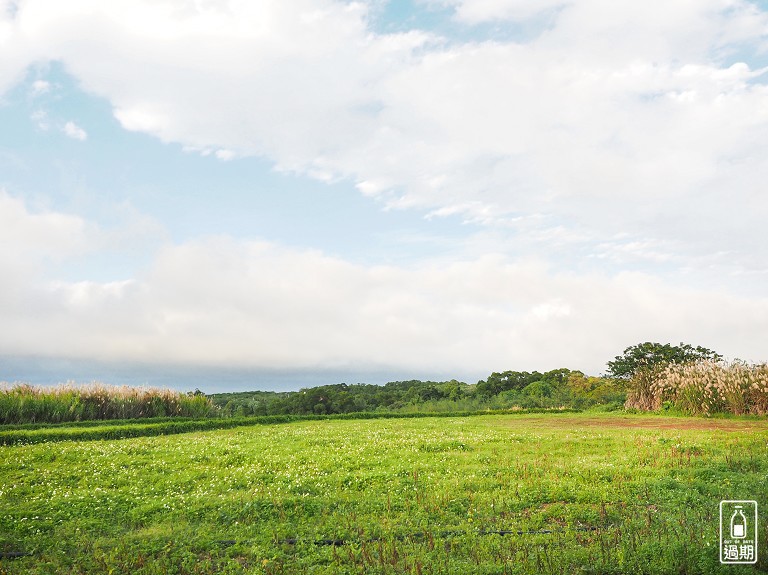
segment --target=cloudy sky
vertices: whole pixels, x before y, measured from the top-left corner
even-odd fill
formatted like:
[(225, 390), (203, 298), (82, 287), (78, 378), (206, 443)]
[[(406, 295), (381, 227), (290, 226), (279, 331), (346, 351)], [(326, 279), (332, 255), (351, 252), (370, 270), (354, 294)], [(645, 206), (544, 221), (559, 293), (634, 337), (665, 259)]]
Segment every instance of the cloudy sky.
[(493, 371), (569, 368), (597, 374), (627, 346), (644, 341), (701, 344), (732, 358), (768, 361), (768, 2), (737, 0), (258, 0), (0, 0), (0, 380), (54, 383), (71, 379), (217, 389), (292, 388), (321, 383), (451, 378), (474, 382)]

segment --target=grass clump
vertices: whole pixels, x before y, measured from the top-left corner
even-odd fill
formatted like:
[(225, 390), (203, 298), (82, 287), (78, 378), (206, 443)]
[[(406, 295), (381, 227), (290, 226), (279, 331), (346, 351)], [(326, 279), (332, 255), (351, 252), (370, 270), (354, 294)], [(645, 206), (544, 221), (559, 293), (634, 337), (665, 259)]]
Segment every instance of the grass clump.
[(672, 407), (688, 415), (709, 415), (723, 413), (738, 415), (768, 415), (768, 364), (752, 365), (737, 361), (731, 363), (711, 361), (703, 361), (689, 364), (670, 364), (664, 369), (641, 371), (634, 377), (626, 405), (630, 409), (657, 410), (667, 407)]
[(209, 416), (215, 409), (210, 401), (202, 394), (187, 394), (167, 389), (120, 386), (110, 386), (98, 383), (82, 386), (69, 383), (53, 387), (42, 387), (26, 384), (0, 385), (0, 424), (13, 424), (43, 422), (48, 423), (74, 422), (78, 421), (170, 417), (186, 417), (197, 418)]

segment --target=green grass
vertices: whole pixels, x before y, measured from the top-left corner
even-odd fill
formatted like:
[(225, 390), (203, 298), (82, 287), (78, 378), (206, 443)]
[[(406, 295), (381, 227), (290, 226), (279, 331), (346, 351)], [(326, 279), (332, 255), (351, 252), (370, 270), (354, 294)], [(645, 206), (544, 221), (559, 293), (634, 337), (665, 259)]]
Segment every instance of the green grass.
[(444, 417), (498, 414), (502, 413), (518, 415), (534, 413), (576, 413), (574, 409), (559, 409), (533, 408), (523, 409), (455, 413), (445, 412), (371, 412), (318, 415), (293, 415), (289, 414), (245, 417), (196, 419), (179, 417), (146, 418), (119, 420), (95, 420), (65, 423), (52, 423), (48, 424), (34, 423), (0, 425), (0, 445), (28, 444), (49, 442), (120, 439), (173, 434), (248, 426), (307, 421), (350, 419), (372, 419)]
[[(447, 573), (755, 573), (767, 569), (768, 421), (736, 418), (726, 420), (595, 413), (392, 419), (298, 421), (174, 435), (113, 440), (53, 442), (0, 446), (0, 558), (0, 573)], [(718, 504), (721, 499), (757, 499), (761, 513), (760, 562), (755, 568), (718, 565)]]

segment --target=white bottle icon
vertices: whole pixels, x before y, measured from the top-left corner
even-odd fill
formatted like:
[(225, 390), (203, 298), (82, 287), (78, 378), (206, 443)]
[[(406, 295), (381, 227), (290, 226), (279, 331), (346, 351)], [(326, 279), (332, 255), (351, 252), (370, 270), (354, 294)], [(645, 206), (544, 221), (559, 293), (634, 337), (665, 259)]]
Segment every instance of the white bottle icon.
[(731, 519), (730, 524), (731, 538), (738, 539), (745, 538), (747, 531), (746, 517), (744, 515), (742, 511), (742, 506), (737, 505)]

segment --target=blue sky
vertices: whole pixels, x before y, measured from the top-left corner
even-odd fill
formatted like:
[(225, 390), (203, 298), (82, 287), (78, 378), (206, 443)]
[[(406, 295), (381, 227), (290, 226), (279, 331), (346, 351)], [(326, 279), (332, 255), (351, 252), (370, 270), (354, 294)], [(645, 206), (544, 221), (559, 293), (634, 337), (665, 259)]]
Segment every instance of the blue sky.
[(768, 5), (738, 0), (670, 1), (657, 6), (602, 0), (470, 0), (245, 2), (214, 0), (115, 1), (0, 0), (0, 323), (0, 380), (54, 383), (71, 379), (212, 389), (293, 388), (320, 383), (455, 378), (473, 382), (493, 371), (573, 368), (597, 375), (625, 347), (642, 341), (687, 342), (751, 361), (767, 361), (768, 305), (768, 200), (763, 182), (768, 181)]

